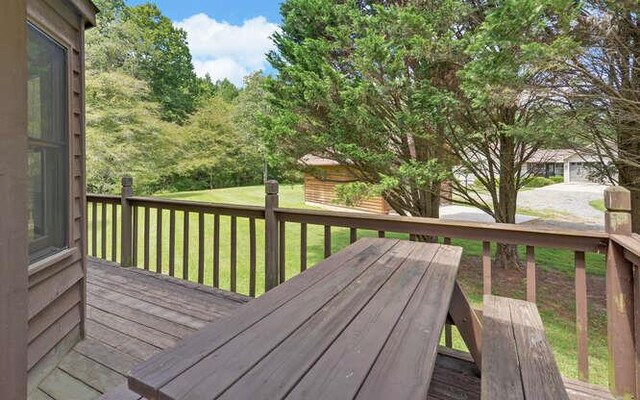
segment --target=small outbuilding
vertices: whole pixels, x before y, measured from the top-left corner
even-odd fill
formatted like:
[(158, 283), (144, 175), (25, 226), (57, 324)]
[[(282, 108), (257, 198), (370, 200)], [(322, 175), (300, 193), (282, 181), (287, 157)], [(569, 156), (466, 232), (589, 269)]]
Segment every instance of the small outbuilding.
[(333, 160), (311, 155), (307, 155), (300, 160), (303, 165), (310, 168), (313, 172), (306, 171), (304, 175), (304, 199), (306, 204), (327, 207), (350, 208), (361, 211), (382, 214), (388, 214), (391, 209), (387, 202), (380, 196), (376, 196), (365, 199), (355, 205), (349, 206), (340, 203), (337, 194), (337, 190), (338, 186), (357, 181), (356, 176), (346, 167)]

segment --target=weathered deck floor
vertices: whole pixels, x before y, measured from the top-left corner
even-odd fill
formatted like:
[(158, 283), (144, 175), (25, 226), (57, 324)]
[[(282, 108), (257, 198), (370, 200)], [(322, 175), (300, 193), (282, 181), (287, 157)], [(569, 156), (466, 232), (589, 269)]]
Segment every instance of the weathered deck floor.
[[(131, 367), (209, 323), (227, 315), (249, 300), (245, 297), (184, 282), (142, 271), (116, 268), (107, 263), (94, 260), (90, 263), (87, 293), (88, 303), (87, 339), (80, 343), (63, 360), (57, 369), (50, 374), (30, 396), (30, 400), (78, 400), (93, 399), (126, 383), (126, 375)], [(473, 363), (459, 357), (456, 353), (443, 350), (438, 358), (429, 396), (431, 400), (480, 399), (480, 379), (475, 375)], [(567, 382), (570, 397), (577, 400), (612, 399), (604, 390), (579, 383)]]

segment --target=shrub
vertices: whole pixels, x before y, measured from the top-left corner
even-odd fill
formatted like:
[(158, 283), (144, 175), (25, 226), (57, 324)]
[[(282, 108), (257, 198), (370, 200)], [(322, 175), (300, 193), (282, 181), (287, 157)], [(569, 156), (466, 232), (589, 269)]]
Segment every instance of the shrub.
[(526, 181), (525, 186), (525, 187), (534, 188), (538, 188), (554, 184), (555, 183), (552, 179), (543, 177), (531, 177)]
[(549, 178), (551, 180), (555, 183), (563, 183), (564, 181), (564, 177), (562, 176), (554, 176)]

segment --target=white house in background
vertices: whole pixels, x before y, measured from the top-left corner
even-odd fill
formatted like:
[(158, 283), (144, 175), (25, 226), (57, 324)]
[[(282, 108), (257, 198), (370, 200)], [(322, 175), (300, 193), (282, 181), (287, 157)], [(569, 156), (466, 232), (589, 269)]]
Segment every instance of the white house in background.
[(554, 150), (539, 150), (529, 159), (526, 165), (526, 172), (534, 176), (540, 176), (547, 177), (562, 176), (565, 183), (580, 182), (597, 182), (594, 172), (603, 161), (597, 157), (580, 153), (571, 149), (556, 149)]

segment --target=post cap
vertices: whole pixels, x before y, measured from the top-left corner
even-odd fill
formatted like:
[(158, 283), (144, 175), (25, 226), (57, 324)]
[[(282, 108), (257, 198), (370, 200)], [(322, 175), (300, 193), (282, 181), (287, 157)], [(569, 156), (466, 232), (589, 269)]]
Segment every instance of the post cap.
[(629, 190), (623, 187), (619, 186), (612, 186), (605, 189), (604, 193), (604, 197), (605, 207), (608, 211), (624, 211), (626, 212), (631, 211), (631, 195)]
[(265, 182), (265, 193), (268, 194), (278, 194), (279, 190), (279, 185), (278, 181), (274, 180), (269, 180)]
[(122, 186), (132, 186), (133, 184), (133, 179), (132, 177), (124, 176), (126, 177), (122, 177), (121, 182)]

